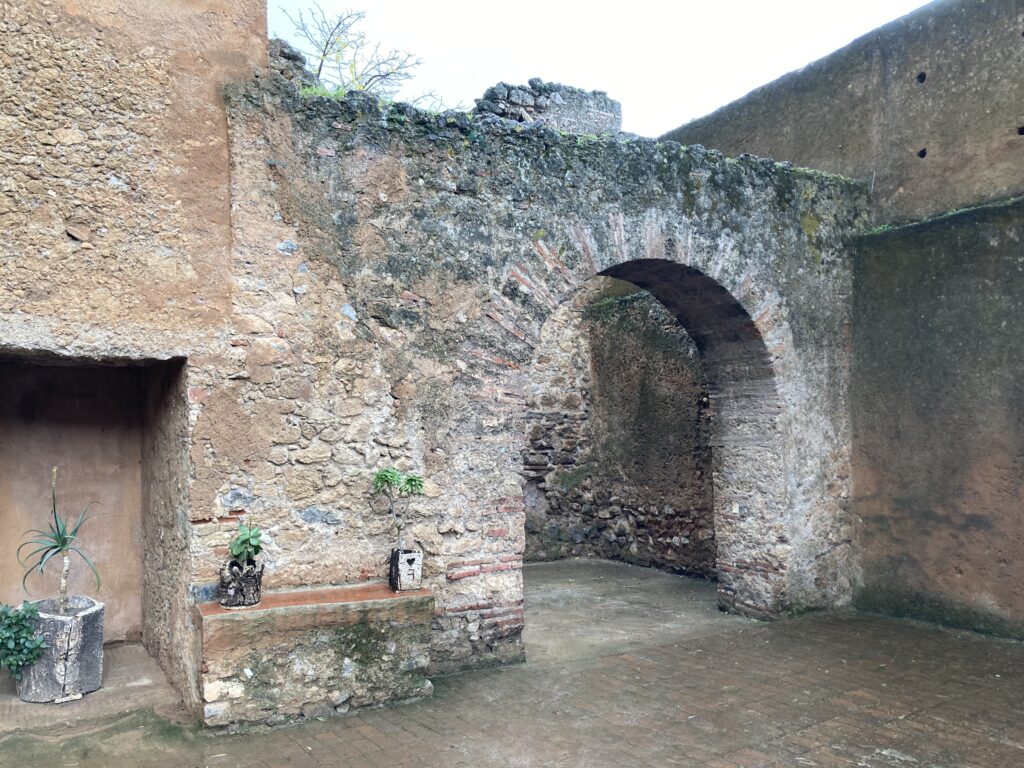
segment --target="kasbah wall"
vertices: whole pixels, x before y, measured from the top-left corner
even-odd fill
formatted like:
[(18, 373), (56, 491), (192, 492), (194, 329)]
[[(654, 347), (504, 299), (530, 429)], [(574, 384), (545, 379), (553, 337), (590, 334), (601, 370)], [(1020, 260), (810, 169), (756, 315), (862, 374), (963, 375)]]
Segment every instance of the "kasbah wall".
[[(722, 607), (758, 616), (846, 604), (871, 580), (863, 573), (852, 506), (851, 376), (855, 382), (857, 273), (869, 262), (850, 251), (850, 235), (868, 229), (868, 182), (607, 131), (615, 105), (602, 96), (564, 90), (563, 102), (582, 102), (584, 115), (531, 122), (538, 99), (558, 89), (534, 83), (512, 98), (506, 87), (473, 116), (420, 112), (366, 98), (339, 101), (299, 96), (288, 61), (267, 66), (263, 3), (0, 2), (0, 351), (7, 361), (144, 368), (141, 532), (138, 545), (147, 564), (142, 600), (142, 636), (190, 705), (210, 724), (301, 714), (304, 705), (345, 701), (316, 680), (291, 680), (309, 699), (271, 702), (257, 670), (208, 656), (194, 604), (209, 598), (226, 546), (241, 515), (267, 530), (268, 590), (373, 582), (383, 577), (393, 537), (368, 480), (377, 468), (393, 463), (428, 477), (427, 494), (414, 508), (410, 537), (425, 551), (424, 574), (434, 605), (427, 662), (415, 631), (382, 655), (408, 654), (409, 670), (437, 672), (521, 659), (524, 454), (542, 372), (534, 370), (560, 310), (601, 273), (649, 291), (685, 328), (704, 380), (689, 382), (709, 413), (690, 423), (711, 448), (711, 518)], [(627, 556), (651, 504), (597, 504)], [(296, 651), (340, 668), (334, 649), (297, 639)], [(655, 564), (686, 571), (669, 549), (641, 553)], [(533, 101), (530, 116), (508, 104)]]
[(1024, 638), (1024, 560), (1019, 555), (1024, 535), (1024, 417), (1021, 410), (1022, 319), (1024, 315), (1024, 247), (1022, 243), (1024, 178), (1024, 8), (1017, 0), (938, 1), (865, 36), (838, 51), (666, 136), (686, 143), (699, 142), (731, 154), (763, 154), (861, 179), (872, 186), (871, 201), (876, 227), (852, 243), (853, 307), (851, 406), (854, 446), (853, 505), (861, 541), (864, 582), (854, 595), (857, 606)]

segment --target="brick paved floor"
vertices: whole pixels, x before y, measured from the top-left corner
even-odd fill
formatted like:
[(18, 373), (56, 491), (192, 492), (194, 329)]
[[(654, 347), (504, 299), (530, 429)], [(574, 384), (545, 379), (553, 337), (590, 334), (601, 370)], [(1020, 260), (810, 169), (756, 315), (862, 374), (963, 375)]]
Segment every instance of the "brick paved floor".
[(166, 680), (158, 664), (140, 644), (107, 646), (104, 651), (103, 688), (79, 700), (56, 706), (43, 706), (23, 702), (17, 698), (14, 681), (5, 673), (0, 676), (0, 737), (8, 732), (29, 728), (37, 730), (81, 719), (114, 718), (141, 708), (155, 708), (161, 711), (172, 711), (180, 707), (177, 694)]
[[(143, 713), (89, 727), (83, 732), (16, 735), (0, 740), (0, 766), (192, 766), (299, 767), (348, 766), (643, 766), (935, 768), (1024, 766), (1024, 645), (924, 625), (850, 613), (816, 614), (765, 625), (714, 614), (709, 585), (612, 564), (578, 563), (526, 568), (530, 661), (523, 665), (439, 679), (433, 700), (367, 711), (345, 718), (245, 736), (214, 738)], [(595, 619), (579, 627), (581, 614)]]

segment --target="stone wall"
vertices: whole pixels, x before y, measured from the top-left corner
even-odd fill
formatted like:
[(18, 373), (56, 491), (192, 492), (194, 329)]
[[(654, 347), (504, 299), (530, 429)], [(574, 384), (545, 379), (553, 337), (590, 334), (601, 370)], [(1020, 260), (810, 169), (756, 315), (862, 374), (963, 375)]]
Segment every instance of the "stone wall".
[(394, 593), (385, 585), (271, 594), (256, 608), (236, 612), (212, 603), (203, 604), (197, 613), (202, 635), (203, 723), (234, 730), (242, 723), (282, 724), (288, 721), (319, 718), (348, 713), (350, 709), (424, 697), (434, 689), (424, 674), (428, 666), (433, 600), (427, 591)]
[(188, 486), (190, 470), (188, 459), (189, 418), (184, 361), (175, 360), (150, 368), (149, 385), (145, 393), (141, 461), (143, 511), (139, 553), (143, 558), (142, 580), (143, 644), (177, 685), (187, 705), (198, 708), (199, 687), (198, 683), (202, 660), (194, 622), (191, 583), (191, 529), (188, 512), (189, 503)]
[(854, 275), (853, 400), (855, 465), (853, 506), (861, 522), (863, 582), (855, 600), (864, 607), (1021, 637), (1021, 575), (1010, 552), (1021, 538), (1019, 446), (1022, 431), (1015, 361), (1019, 355), (1020, 196), (1024, 193), (1024, 133), (1019, 106), (1023, 99), (1024, 10), (1018, 2), (941, 0), (868, 34), (842, 50), (763, 87), (727, 107), (667, 135), (683, 142), (700, 142), (726, 151), (764, 154), (863, 179), (870, 184), (875, 217), (884, 222), (924, 221), (894, 230), (884, 224), (859, 243)]
[(227, 80), (249, 77), (253, 65), (265, 60), (263, 2), (215, 0), (200, 7), (177, 2), (156, 5), (145, 0), (99, 0), (66, 4), (4, 0), (0, 36), (0, 163), (5, 169), (0, 206), (0, 224), (9, 235), (2, 245), (4, 290), (0, 303), (5, 348), (95, 349), (106, 357), (116, 356), (115, 327), (134, 329), (120, 339), (121, 346), (173, 347), (173, 339), (215, 333), (230, 308), (230, 289), (222, 269), (230, 241), (226, 130), (218, 87)]
[(854, 499), (863, 529), (864, 583), (856, 598), (858, 606), (1023, 638), (1024, 634), (1024, 530), (1021, 513), (1024, 502), (1024, 385), (1019, 365), (1024, 355), (1024, 275), (1022, 271), (1024, 205), (1020, 201), (962, 212), (946, 218), (862, 238), (855, 263), (854, 363), (851, 396), (855, 450)]
[[(220, 87), (229, 80), (247, 79), (266, 58), (265, 5), (261, 0), (151, 3), (144, 0), (87, 0), (83, 2), (0, 0), (0, 228), (0, 354), (17, 361), (44, 359), (64, 364), (137, 366), (174, 358), (189, 359), (177, 385), (185, 395), (195, 377), (224, 376), (210, 351), (231, 348), (225, 336), (225, 318), (232, 313), (233, 286), (228, 273), (231, 234), (227, 129)], [(198, 662), (191, 612), (192, 529), (185, 523), (168, 527), (159, 542), (178, 571), (177, 580), (165, 582), (168, 611), (153, 614), (169, 626), (148, 627), (144, 606), (142, 633), (187, 701), (198, 701)], [(175, 449), (187, 473), (176, 486), (164, 486), (149, 501), (185, 508), (190, 504), (188, 454), (194, 435), (196, 404), (182, 402), (184, 431), (163, 430), (177, 445), (145, 448), (151, 456)], [(140, 600), (138, 577), (135, 587), (110, 596), (110, 612)], [(143, 530), (136, 524), (127, 557), (145, 561)], [(44, 464), (32, 471), (47, 474), (50, 460)]]
[(748, 152), (860, 179), (871, 185), (873, 207), (881, 221), (908, 221), (1024, 193), (1024, 117), (1019, 108), (1024, 99), (1024, 10), (1018, 0), (939, 0), (864, 36), (843, 49), (760, 88), (729, 105), (665, 135), (685, 144), (699, 143), (733, 155)]
[[(410, 538), (425, 550), (424, 580), (438, 600), (431, 654), (433, 669), (444, 670), (519, 658), (522, 621), (520, 567), (525, 543), (521, 464), (529, 368), (544, 320), (594, 275), (615, 269), (673, 305), (717, 376), (708, 391), (720, 414), (716, 473), (727, 548), (719, 557), (724, 604), (755, 614), (845, 601), (855, 575), (842, 490), (848, 478), (845, 396), (848, 277), (842, 235), (863, 216), (863, 192), (857, 185), (763, 161), (731, 161), (712, 153), (644, 140), (565, 135), (547, 126), (426, 113), (357, 96), (344, 101), (302, 97), (272, 74), (257, 82), (229, 91), (236, 243), (232, 266), (237, 324), (230, 353), (245, 355), (229, 380), (211, 381), (195, 392), (198, 408), (193, 514), (211, 497), (227, 513), (226, 494), (269, 530), (268, 585), (291, 586), (381, 578), (392, 538), (369, 483), (373, 470), (391, 462), (427, 475), (428, 497), (415, 502)], [(196, 521), (195, 581), (209, 583), (219, 560), (217, 523)]]
[(535, 77), (525, 86), (516, 86), (505, 83), (500, 83), (488, 89), (482, 99), (476, 100), (475, 112), (480, 116), (493, 115), (520, 123), (531, 123), (538, 121), (548, 127), (575, 134), (618, 133), (622, 127), (621, 104), (609, 98), (606, 93), (598, 91), (589, 92), (557, 83), (549, 83)]
[(716, 559), (711, 492), (710, 416), (707, 389), (696, 346), (678, 323), (652, 295), (610, 278), (596, 278), (569, 303), (564, 304), (543, 326), (527, 399), (526, 506), (527, 558), (540, 560), (571, 556), (598, 556), (703, 576), (714, 576)]
[[(595, 274), (609, 273), (649, 290), (683, 323), (700, 352), (712, 404), (716, 540), (723, 605), (755, 615), (846, 602), (857, 576), (844, 497), (849, 473), (847, 366), (850, 278), (843, 237), (866, 218), (863, 187), (779, 164), (618, 136), (572, 135), (547, 125), (451, 114), (436, 116), (354, 95), (350, 100), (305, 99), (276, 71), (251, 72), (264, 57), (261, 3), (160, 4), (107, 0), (62, 5), (6, 1), (0, 27), (0, 162), (14, 170), (3, 181), (0, 218), (8, 234), (0, 248), (0, 353), (21, 359), (34, 355), (119, 364), (179, 359), (167, 396), (184, 392), (185, 402), (159, 411), (147, 473), (161, 484), (149, 498), (163, 515), (148, 539), (184, 548), (159, 562), (188, 575), (161, 609), (171, 627), (145, 638), (161, 657), (178, 651), (182, 662), (164, 664), (189, 703), (206, 699), (195, 619), (179, 609), (210, 596), (228, 542), (241, 517), (264, 528), (267, 591), (380, 581), (394, 537), (381, 501), (369, 492), (373, 471), (390, 463), (425, 474), (428, 493), (412, 505), (408, 537), (425, 551), (424, 580), (436, 600), (430, 639), (431, 668), (443, 670), (521, 659), (524, 516), (521, 469), (528, 373), (544, 320)], [(187, 455), (175, 465), (173, 440)], [(226, 112), (219, 89), (229, 79)]]

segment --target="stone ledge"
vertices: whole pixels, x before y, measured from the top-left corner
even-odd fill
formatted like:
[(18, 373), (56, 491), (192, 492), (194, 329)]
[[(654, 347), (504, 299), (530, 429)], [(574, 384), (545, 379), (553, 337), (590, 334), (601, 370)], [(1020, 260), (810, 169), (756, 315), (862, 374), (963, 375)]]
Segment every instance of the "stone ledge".
[(197, 617), (202, 639), (203, 671), (200, 691), (203, 702), (202, 722), (211, 726), (259, 722), (275, 724), (302, 717), (315, 718), (345, 713), (351, 708), (428, 695), (433, 687), (423, 674), (429, 663), (430, 631), (435, 600), (428, 590), (394, 593), (383, 583), (356, 586), (265, 593), (259, 606), (228, 610), (213, 602), (197, 605)]
[(198, 609), (205, 622), (209, 618), (221, 616), (241, 616), (255, 614), (272, 610), (353, 603), (388, 601), (404, 602), (411, 598), (432, 598), (432, 593), (425, 589), (401, 592), (395, 592), (383, 583), (376, 582), (363, 585), (301, 589), (273, 592), (264, 592), (262, 601), (256, 606), (229, 609), (221, 606), (216, 601), (206, 602), (198, 605)]

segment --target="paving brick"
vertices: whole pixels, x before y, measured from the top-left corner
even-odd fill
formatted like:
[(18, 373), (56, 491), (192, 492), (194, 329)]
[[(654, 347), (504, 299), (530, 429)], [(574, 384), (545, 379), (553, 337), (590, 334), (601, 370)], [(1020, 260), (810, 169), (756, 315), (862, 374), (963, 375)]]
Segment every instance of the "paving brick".
[[(366, 710), (343, 718), (238, 736), (215, 737), (186, 728), (122, 718), (80, 731), (13, 735), (0, 740), (0, 766), (155, 766), (336, 767), (341, 766), (544, 766), (594, 768), (633, 766), (682, 766), (686, 768), (905, 768), (909, 766), (1003, 768), (1024, 764), (1024, 645), (922, 624), (853, 613), (822, 613), (764, 625), (716, 613), (713, 585), (614, 564), (578, 564), (578, 578), (566, 579), (566, 566), (528, 566), (526, 597), (527, 639), (532, 652), (527, 664), (438, 678), (433, 700)], [(577, 609), (590, 610), (590, 598), (606, 605), (570, 642), (571, 658), (558, 650)], [(671, 604), (688, 600), (699, 607), (683, 615)], [(605, 642), (594, 645), (583, 632), (599, 631)], [(632, 633), (636, 622), (649, 628), (638, 640)]]

